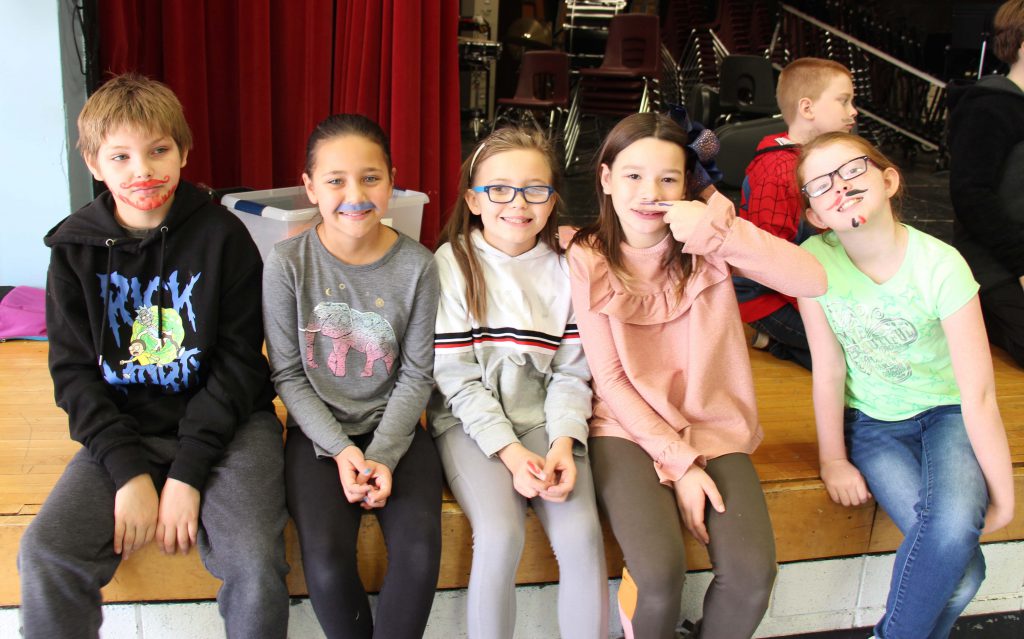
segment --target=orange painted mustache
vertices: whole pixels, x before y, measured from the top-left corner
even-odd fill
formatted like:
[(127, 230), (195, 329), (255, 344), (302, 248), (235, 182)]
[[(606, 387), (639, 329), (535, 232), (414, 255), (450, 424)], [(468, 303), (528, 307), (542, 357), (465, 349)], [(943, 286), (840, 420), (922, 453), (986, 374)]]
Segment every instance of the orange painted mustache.
[(162, 179), (151, 178), (147, 180), (143, 180), (132, 183), (122, 183), (119, 188), (126, 189), (142, 189), (151, 188), (168, 183), (170, 179), (169, 175)]

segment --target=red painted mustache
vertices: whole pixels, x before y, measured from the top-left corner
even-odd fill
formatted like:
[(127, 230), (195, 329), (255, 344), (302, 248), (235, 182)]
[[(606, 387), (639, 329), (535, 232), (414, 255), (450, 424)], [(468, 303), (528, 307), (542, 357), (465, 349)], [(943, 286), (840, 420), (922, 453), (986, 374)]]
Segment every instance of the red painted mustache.
[(119, 185), (123, 189), (143, 189), (156, 187), (168, 183), (170, 179), (169, 175), (162, 179), (151, 178), (151, 179), (138, 181), (133, 183), (123, 183)]

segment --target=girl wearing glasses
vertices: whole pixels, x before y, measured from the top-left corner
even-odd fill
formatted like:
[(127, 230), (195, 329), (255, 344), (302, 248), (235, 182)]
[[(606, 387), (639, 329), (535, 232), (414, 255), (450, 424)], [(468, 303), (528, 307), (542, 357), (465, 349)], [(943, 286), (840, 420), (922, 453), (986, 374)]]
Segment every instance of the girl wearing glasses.
[(436, 324), (434, 377), (437, 385), (428, 408), (428, 416), (450, 488), (473, 526), (474, 549), (468, 596), (468, 636), (481, 639), (512, 639), (515, 627), (515, 573), (524, 546), (526, 506), (530, 503), (546, 531), (558, 560), (560, 579), (558, 615), (562, 638), (596, 639), (607, 635), (607, 580), (602, 536), (586, 450), (591, 403), (590, 376), (580, 343), (572, 308), (566, 264), (556, 234), (558, 215), (564, 206), (559, 196), (559, 164), (550, 145), (541, 133), (508, 127), (488, 136), (462, 165), (459, 198), (441, 237), (443, 244), (435, 254), (442, 288)]
[(813, 394), (818, 434), (821, 476), (834, 502), (858, 506), (873, 496), (906, 536), (897, 551), (885, 613), (874, 629), (877, 638), (945, 638), (981, 584), (986, 570), (978, 535), (1004, 527), (1013, 517), (1014, 501), (1010, 453), (995, 397), (991, 359), (977, 294), (979, 288), (963, 258), (953, 248), (899, 221), (897, 207), (903, 186), (895, 165), (865, 140), (846, 133), (828, 133), (803, 147), (797, 170), (810, 222), (827, 231), (801, 245), (819, 259), (828, 274), (828, 290), (823, 296), (798, 300), (813, 356)]
[(697, 636), (706, 639), (751, 637), (764, 615), (776, 572), (774, 538), (760, 482), (749, 457), (764, 436), (758, 422), (750, 363), (731, 276), (737, 273), (792, 296), (821, 294), (826, 288), (822, 267), (805, 251), (738, 218), (726, 196), (714, 193), (706, 204), (695, 200), (694, 157), (689, 154), (687, 133), (666, 116), (644, 113), (628, 116), (612, 129), (598, 153), (599, 216), (596, 223), (575, 235), (569, 250), (573, 303), (594, 382), (594, 416), (590, 423), (590, 455), (598, 498), (623, 551), (628, 572), (619, 591), (620, 614), (628, 638), (674, 639), (686, 570), (681, 520), (698, 541), (708, 545), (714, 576), (703, 603), (703, 617)]
[[(304, 233), (275, 245), (264, 266), (264, 315), (267, 347), (275, 386), (288, 411), (285, 470), (288, 509), (296, 523), (311, 602), (325, 635), (331, 639), (422, 638), (432, 604), (440, 565), (442, 472), (434, 441), (418, 423), (432, 388), (432, 341), (438, 291), (437, 271), (430, 252), (415, 240), (383, 225), (392, 193), (395, 175), (387, 137), (378, 125), (361, 115), (337, 114), (320, 122), (309, 137), (303, 181), (310, 201), (318, 206), (323, 221)], [(375, 512), (387, 545), (388, 567), (373, 618), (357, 568), (357, 542), (362, 513)]]

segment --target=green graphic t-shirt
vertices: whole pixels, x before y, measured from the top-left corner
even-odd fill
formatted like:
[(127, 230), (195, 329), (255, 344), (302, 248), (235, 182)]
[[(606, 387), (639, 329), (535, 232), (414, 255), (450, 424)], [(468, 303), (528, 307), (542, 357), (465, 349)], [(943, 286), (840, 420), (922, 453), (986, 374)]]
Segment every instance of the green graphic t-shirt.
[(908, 244), (904, 260), (897, 273), (884, 283), (877, 284), (855, 266), (832, 232), (809, 238), (801, 245), (821, 262), (828, 276), (828, 290), (817, 299), (844, 352), (847, 366), (845, 401), (847, 406), (858, 409), (876, 419), (890, 421), (903, 420), (936, 406), (960, 404), (960, 397), (941, 321), (960, 309), (977, 293), (979, 287), (965, 261), (954, 248), (908, 225)]

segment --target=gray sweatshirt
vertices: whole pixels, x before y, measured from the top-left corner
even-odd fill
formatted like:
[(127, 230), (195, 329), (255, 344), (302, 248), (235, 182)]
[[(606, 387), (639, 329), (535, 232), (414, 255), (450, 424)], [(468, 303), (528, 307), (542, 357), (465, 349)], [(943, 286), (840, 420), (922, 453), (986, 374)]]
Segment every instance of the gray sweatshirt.
[(329, 254), (313, 229), (275, 245), (265, 263), (263, 290), (266, 341), (274, 385), (288, 411), (288, 427), (299, 426), (312, 441), (319, 457), (333, 456), (354, 443), (348, 436), (376, 432), (363, 456), (388, 466), (393, 471), (407, 449), (432, 389), (433, 338), (439, 288), (437, 272), (431, 253), (421, 245), (403, 234), (380, 260), (366, 265), (347, 265)]
[(564, 435), (575, 439), (574, 453), (583, 455), (586, 449), (591, 404), (590, 373), (583, 351), (572, 307), (566, 260), (542, 243), (514, 258), (489, 245), (478, 230), (473, 231), (470, 239), (480, 263), (486, 287), (487, 313), (483, 323), (469, 316), (465, 281), (449, 243), (440, 247), (435, 255), (443, 288), (436, 323), (434, 376), (437, 386), (428, 407), (428, 418), (435, 438), (454, 426), (463, 427), (486, 455), (491, 456), (535, 428), (546, 428), (549, 443)]

